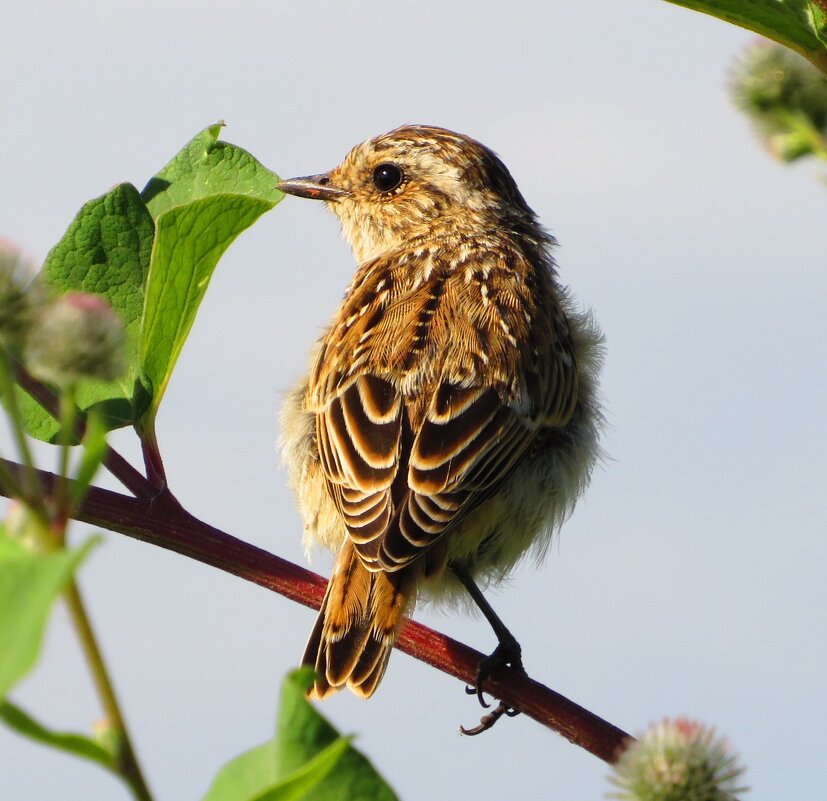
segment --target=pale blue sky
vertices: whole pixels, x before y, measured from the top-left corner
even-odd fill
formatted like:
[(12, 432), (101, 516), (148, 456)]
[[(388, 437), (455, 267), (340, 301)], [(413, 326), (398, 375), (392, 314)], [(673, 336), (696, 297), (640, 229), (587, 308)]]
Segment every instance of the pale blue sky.
[[(782, 168), (762, 151), (724, 93), (729, 65), (750, 34), (663, 2), (517, 3), (241, 2), (17, 3), (3, 13), (0, 231), (42, 259), (82, 203), (122, 180), (141, 185), (198, 130), (223, 117), (225, 136), (286, 177), (329, 169), (360, 140), (410, 121), (437, 124), (470, 134), (499, 152), (529, 201), (559, 240), (560, 273), (580, 301), (593, 307), (607, 335), (605, 463), (541, 570), (527, 566), (491, 599), (523, 644), (527, 669), (537, 678), (630, 732), (668, 715), (685, 714), (718, 726), (746, 761), (753, 800), (815, 798), (823, 788), (827, 588), (824, 483), (827, 473), (824, 220), (827, 195), (813, 167)], [(333, 218), (313, 203), (288, 198), (235, 244), (220, 265), (161, 410), (159, 434), (173, 490), (192, 513), (290, 559), (301, 562), (300, 525), (275, 454), (275, 408), (303, 368), (309, 346), (336, 306), (354, 265)], [(109, 534), (81, 577), (157, 801), (200, 798), (220, 763), (270, 736), (278, 683), (301, 654), (313, 615), (275, 595), (158, 549)], [(460, 738), (456, 726), (475, 722), (480, 712), (458, 682), (396, 653), (377, 697), (366, 703), (342, 693), (322, 709), (367, 752), (403, 798), (600, 799), (607, 790), (605, 765), (524, 717), (503, 722), (482, 738)], [(0, 731), (0, 797), (11, 801), (53, 798), (117, 801), (128, 794), (104, 772)], [(86, 728), (99, 713), (63, 611), (54, 616), (42, 665), (13, 697), (58, 728)], [(416, 616), (484, 651), (494, 643), (484, 622), (425, 609)], [(135, 457), (130, 436), (116, 438)]]

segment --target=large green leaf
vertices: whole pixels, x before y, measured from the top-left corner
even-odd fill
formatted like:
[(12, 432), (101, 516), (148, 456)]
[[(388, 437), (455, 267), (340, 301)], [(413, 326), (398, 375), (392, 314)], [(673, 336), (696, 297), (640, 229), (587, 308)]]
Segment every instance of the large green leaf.
[(232, 241), (272, 205), (264, 201), (235, 195), (223, 194), (206, 197), (182, 206), (174, 207), (160, 216), (147, 289), (145, 316), (141, 342), (141, 359), (145, 378), (152, 397), (149, 414), (154, 417), (218, 261)]
[(334, 801), (397, 801), (397, 797), (365, 757), (350, 745), (318, 712), (305, 696), (313, 681), (313, 671), (306, 668), (290, 673), (282, 687), (276, 738), (235, 758), (219, 772), (203, 801)]
[(98, 540), (92, 537), (75, 550), (62, 550), (44, 554), (28, 552), (7, 535), (4, 527), (0, 527), (0, 699), (4, 698), (11, 687), (31, 670), (36, 663), (49, 614), (54, 602), (81, 562)]
[(153, 220), (137, 189), (129, 183), (116, 186), (104, 195), (85, 204), (78, 213), (61, 240), (49, 253), (43, 267), (43, 274), (48, 283), (60, 292), (81, 291), (102, 295), (120, 314), (136, 345), (143, 306), (143, 288), (149, 264), (154, 234)]
[(144, 192), (144, 198), (156, 221), (157, 230), (147, 283), (140, 349), (143, 377), (152, 398), (143, 423), (151, 426), (174, 367), (219, 259), (238, 235), (278, 202), (284, 195), (276, 189), (279, 177), (264, 167), (247, 152), (230, 144), (217, 141), (220, 124), (203, 130), (150, 182)]
[[(136, 188), (130, 184), (120, 184), (102, 196), (86, 203), (80, 210), (60, 241), (48, 254), (42, 272), (45, 283), (57, 293), (80, 291), (103, 295), (121, 316), (126, 326), (128, 355), (128, 372), (117, 382), (85, 381), (77, 390), (77, 401), (82, 410), (98, 405), (107, 430), (131, 423), (134, 418), (132, 404), (135, 382), (140, 370), (138, 357), (141, 319), (144, 303), (143, 293), (154, 237), (154, 222)], [(27, 432), (40, 439), (54, 442), (59, 428), (58, 422), (28, 395), (20, 392), (19, 400)]]
[(717, 17), (765, 36), (802, 53), (827, 75), (827, 10), (824, 3), (813, 0), (667, 0), (673, 3)]
[[(295, 770), (340, 736), (336, 730), (306, 698), (306, 692), (313, 683), (314, 675), (312, 670), (305, 668), (292, 673), (284, 684), (281, 696), (277, 732), (278, 749), (277, 756), (278, 768), (281, 775), (286, 775)], [(397, 801), (397, 796), (378, 773), (369, 760), (351, 746), (344, 755), (334, 771), (321, 781), (313, 791), (306, 796), (307, 801), (339, 801), (345, 797), (349, 801)]]
[[(216, 124), (201, 131), (151, 180), (141, 195), (131, 184), (122, 184), (84, 205), (59, 243), (52, 249), (44, 266), (44, 278), (57, 292), (84, 291), (103, 295), (124, 318), (129, 346), (129, 371), (119, 382), (82, 382), (76, 391), (80, 409), (99, 407), (107, 430), (141, 420), (150, 426), (218, 260), (237, 236), (284, 196), (276, 188), (279, 178), (244, 150), (218, 139), (222, 124)], [(22, 391), (20, 401), (28, 433), (42, 440), (55, 441), (59, 423)]]

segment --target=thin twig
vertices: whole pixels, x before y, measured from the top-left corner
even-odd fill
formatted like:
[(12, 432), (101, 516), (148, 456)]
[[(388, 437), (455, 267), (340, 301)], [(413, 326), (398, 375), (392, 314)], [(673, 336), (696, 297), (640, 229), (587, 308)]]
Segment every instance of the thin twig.
[(5, 351), (0, 350), (0, 394), (6, 398), (6, 407), (11, 420), (11, 427), (24, 468), (21, 482), (26, 491), (26, 498), (32, 507), (41, 509), (45, 508), (42, 488), (37, 478), (37, 473), (28, 443), (23, 430), (22, 420), (13, 379), (13, 370), (10, 359)]
[(147, 422), (136, 425), (135, 429), (140, 441), (147, 479), (157, 491), (161, 491), (167, 487), (166, 473), (156, 435), (154, 418), (150, 418)]
[(53, 526), (61, 533), (61, 540), (65, 537), (66, 524), (70, 514), (69, 475), (70, 449), (72, 442), (72, 432), (76, 415), (75, 393), (71, 387), (60, 397), (60, 430), (58, 436), (58, 460), (56, 501), (54, 505), (56, 518), (53, 522)]
[[(166, 491), (151, 502), (92, 487), (76, 518), (170, 550), (238, 576), (314, 609), (319, 608), (327, 582), (320, 576), (219, 530), (190, 515)], [(486, 692), (548, 727), (607, 762), (613, 762), (631, 738), (625, 732), (527, 676), (508, 668), (493, 671), (485, 686)], [(400, 650), (468, 684), (473, 684), (478, 664), (484, 655), (464, 644), (413, 621), (407, 621), (396, 644)], [(39, 471), (45, 486), (50, 487), (55, 477), (44, 471)], [(7, 467), (16, 471), (20, 466), (7, 462)]]

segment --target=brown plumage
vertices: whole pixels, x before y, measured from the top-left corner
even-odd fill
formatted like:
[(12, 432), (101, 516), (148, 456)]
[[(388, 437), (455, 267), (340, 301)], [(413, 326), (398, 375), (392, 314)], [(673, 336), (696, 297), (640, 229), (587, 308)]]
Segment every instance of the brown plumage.
[(410, 612), (417, 591), (427, 595), (452, 594), (458, 586), (452, 566), (485, 583), (503, 578), (528, 549), (543, 553), (553, 530), (562, 522), (587, 483), (596, 455), (600, 416), (594, 392), (602, 339), (589, 316), (576, 310), (558, 281), (549, 250), (555, 241), (540, 227), (503, 163), (487, 148), (464, 136), (429, 126), (406, 126), (359, 145), (331, 173), (281, 183), (285, 192), (329, 201), (360, 264), (332, 324), (321, 339), (309, 375), (287, 399), (282, 414), (283, 448), (306, 525), (307, 544), (323, 543), (339, 554), (304, 658), (319, 674), (313, 693), (321, 697), (345, 685), (367, 698), (381, 679), (404, 615)]

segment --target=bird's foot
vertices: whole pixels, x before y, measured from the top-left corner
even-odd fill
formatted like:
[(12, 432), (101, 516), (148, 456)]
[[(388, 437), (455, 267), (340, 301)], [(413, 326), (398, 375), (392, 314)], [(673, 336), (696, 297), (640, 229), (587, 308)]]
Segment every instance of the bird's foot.
[(522, 653), (520, 644), (513, 637), (500, 642), (492, 653), (480, 661), (477, 667), (475, 687), (466, 687), (466, 693), (470, 695), (477, 695), (479, 702), (485, 709), (491, 705), (485, 701), (483, 694), (483, 685), (492, 673), (501, 668), (510, 667), (518, 672), (525, 673), (522, 661)]
[[(479, 662), (476, 676), (475, 687), (466, 687), (466, 693), (470, 695), (476, 695), (481, 705), (489, 709), (490, 705), (483, 696), (483, 685), (493, 672), (502, 668), (508, 667), (521, 673), (526, 674), (522, 661), (522, 650), (515, 638), (509, 636), (501, 641), (492, 653)], [(489, 729), (504, 715), (512, 718), (521, 712), (501, 701), (494, 710), (481, 718), (479, 725), (469, 729), (461, 726), (460, 731), (464, 734), (473, 736), (481, 733)]]

